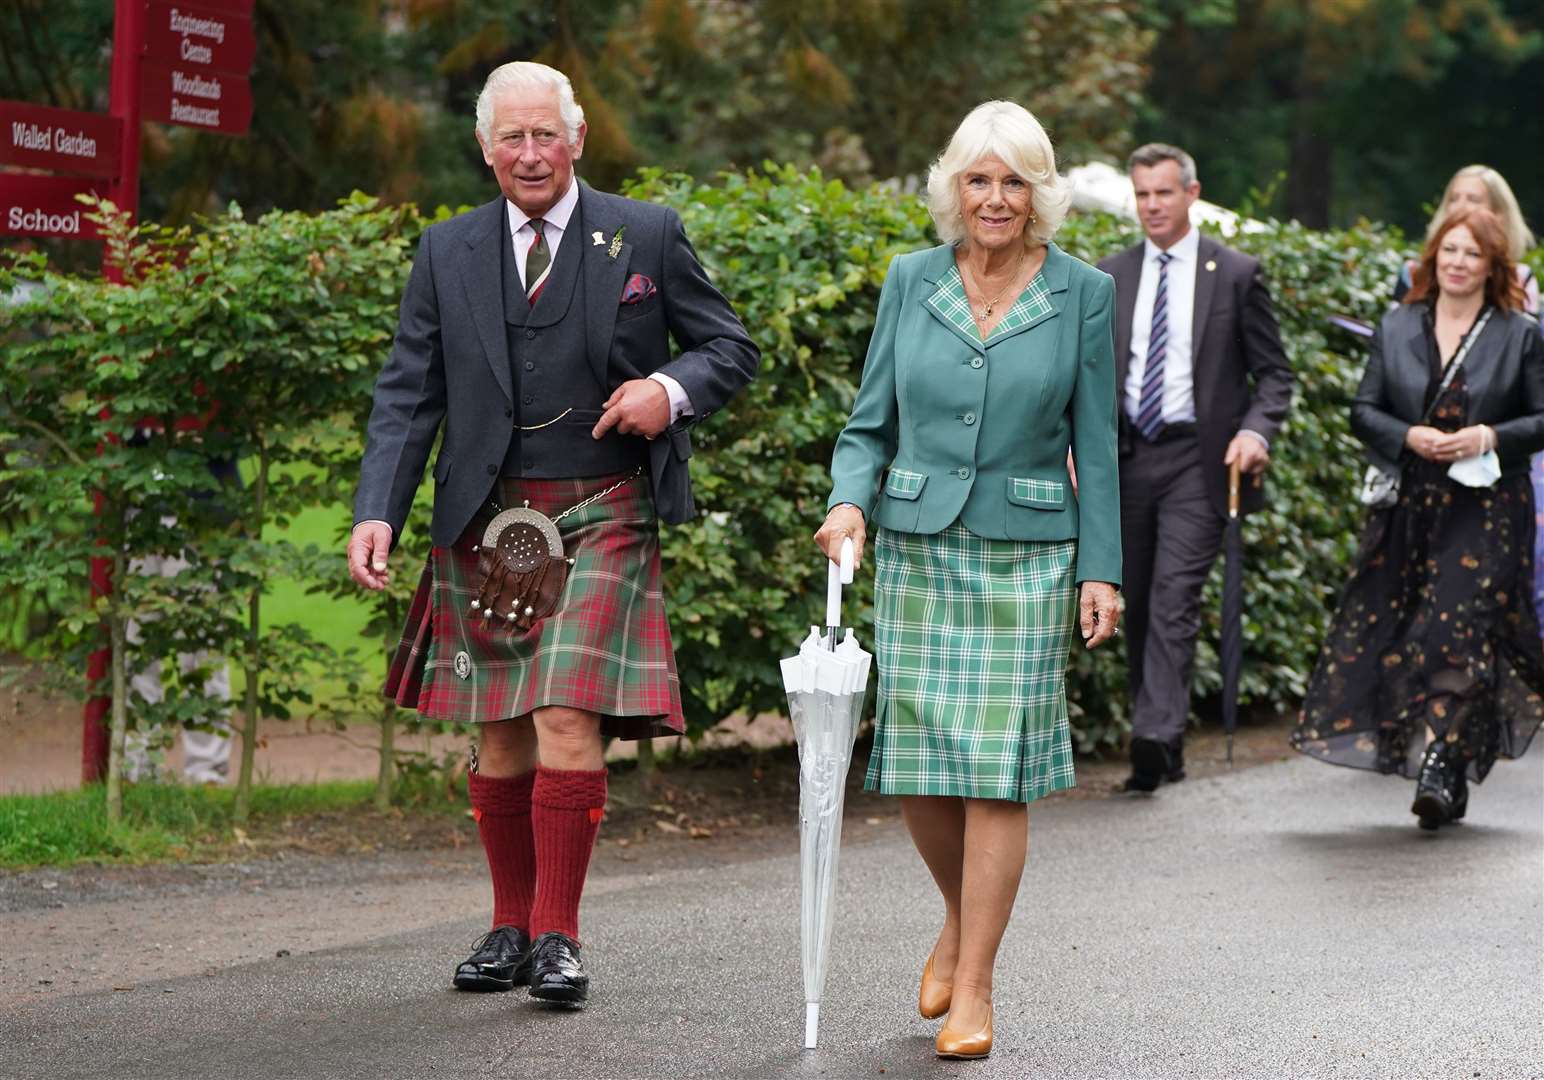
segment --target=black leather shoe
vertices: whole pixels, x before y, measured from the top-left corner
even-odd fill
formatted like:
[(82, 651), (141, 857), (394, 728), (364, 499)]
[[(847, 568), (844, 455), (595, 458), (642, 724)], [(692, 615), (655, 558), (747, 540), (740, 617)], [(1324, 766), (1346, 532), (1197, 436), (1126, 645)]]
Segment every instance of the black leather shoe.
[(1120, 791), (1131, 794), (1153, 793), (1172, 770), (1169, 748), (1161, 742), (1141, 737), (1131, 739), (1130, 750), (1132, 773), (1120, 787)]
[(550, 931), (539, 936), (532, 948), (530, 983), (530, 995), (540, 1001), (576, 1008), (581, 1007), (588, 997), (589, 976), (584, 972), (578, 943), (560, 932)]
[(530, 977), (532, 949), (528, 933), (512, 927), (498, 927), (486, 934), (475, 943), (472, 955), (457, 967), (453, 982), (456, 988), (469, 991), (491, 992), (508, 991), (518, 983), (527, 983)]
[(1467, 803), (1467, 785), (1450, 746), (1444, 741), (1438, 740), (1428, 745), (1418, 774), (1416, 796), (1410, 811), (1419, 817), (1419, 825), (1422, 830), (1432, 831), (1455, 820), (1462, 783), (1464, 810)]
[(1186, 777), (1184, 762), (1183, 744), (1168, 747), (1169, 759), (1169, 767), (1163, 779), (1167, 783), (1177, 783), (1183, 781)]

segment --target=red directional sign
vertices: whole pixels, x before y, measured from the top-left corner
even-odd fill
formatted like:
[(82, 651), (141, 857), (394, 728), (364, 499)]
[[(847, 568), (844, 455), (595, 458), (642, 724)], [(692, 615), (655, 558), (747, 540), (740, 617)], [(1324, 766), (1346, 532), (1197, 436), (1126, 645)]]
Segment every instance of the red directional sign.
[(182, 66), (168, 66), (147, 62), (143, 66), (143, 114), (146, 119), (162, 121), (232, 135), (244, 134), (250, 125), (253, 109), (253, 101), (249, 82), (245, 77), (224, 74)]
[(0, 101), (0, 163), (101, 177), (116, 177), (119, 166), (122, 123), (120, 119), (105, 115), (78, 112), (9, 101)]
[(256, 53), (257, 43), (251, 18), (217, 9), (206, 0), (200, 0), (200, 6), (190, 7), (167, 0), (157, 0), (148, 5), (144, 55), (167, 65), (244, 75), (250, 71)]
[(97, 238), (99, 234), (95, 224), (86, 219), (87, 208), (75, 200), (74, 195), (91, 193), (94, 188), (93, 181), (33, 175), (0, 174), (0, 235), (48, 237)]

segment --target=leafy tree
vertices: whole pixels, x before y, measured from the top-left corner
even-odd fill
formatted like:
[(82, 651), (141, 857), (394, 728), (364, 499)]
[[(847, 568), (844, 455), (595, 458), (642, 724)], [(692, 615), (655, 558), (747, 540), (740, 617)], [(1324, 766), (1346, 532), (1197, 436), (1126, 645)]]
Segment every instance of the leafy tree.
[(1152, 58), (1151, 113), (1140, 126), (1142, 136), (1183, 144), (1196, 156), (1210, 197), (1239, 206), (1281, 173), (1286, 180), (1269, 209), (1317, 228), (1367, 215), (1415, 227), (1424, 221), (1423, 210), (1457, 167), (1476, 161), (1490, 163), (1508, 175), (1536, 220), (1544, 213), (1544, 198), (1532, 150), (1544, 135), (1544, 121), (1532, 103), (1544, 76), (1544, 10), (1533, 0), (1242, 0), (1191, 5), (1162, 0), (1152, 8), (1165, 28)]
[[(89, 554), (100, 546), (114, 562), (114, 591), (95, 606), (72, 612), (51, 629), (47, 650), (66, 678), (79, 671), (99, 616), (110, 626), (113, 646), (113, 748), (108, 790), (115, 803), (127, 707), (128, 621), (142, 619), (148, 657), (203, 650), (241, 660), (246, 682), (236, 813), (240, 821), (248, 805), (259, 716), (287, 718), (296, 703), (311, 707), (313, 681), (334, 671), (336, 658), (300, 624), (265, 624), (260, 606), (265, 584), (275, 574), (315, 581), (338, 564), (338, 551), (299, 547), (282, 536), (290, 515), (306, 506), (337, 503), (339, 479), (326, 473), (339, 422), (347, 432), (391, 339), (408, 257), (407, 236), (422, 227), (412, 210), (388, 210), (360, 195), (328, 214), (272, 213), (249, 223), (237, 207), (194, 230), (133, 229), (109, 208), (100, 215), (113, 231), (112, 258), (125, 271), (125, 286), (49, 273), (40, 256), (0, 253), (3, 291), (25, 276), (43, 283), (29, 300), (0, 310), (0, 450), (9, 469), (0, 477), (0, 510), (27, 524), (0, 538), (0, 584), (33, 591), (62, 583), (80, 597)], [(210, 456), (248, 461), (251, 482), (210, 502), (207, 461)], [(174, 579), (152, 579), (126, 572), (135, 557), (181, 551), (193, 565)], [(200, 678), (183, 687), (186, 708), (167, 707), (166, 718), (219, 714), (224, 705), (200, 699)], [(26, 558), (48, 535), (57, 538), (48, 559)], [(156, 433), (142, 446), (127, 446), (130, 436), (145, 427)], [(189, 434), (182, 419), (204, 415), (208, 423)], [(92, 517), (91, 491), (101, 491), (102, 513)]]

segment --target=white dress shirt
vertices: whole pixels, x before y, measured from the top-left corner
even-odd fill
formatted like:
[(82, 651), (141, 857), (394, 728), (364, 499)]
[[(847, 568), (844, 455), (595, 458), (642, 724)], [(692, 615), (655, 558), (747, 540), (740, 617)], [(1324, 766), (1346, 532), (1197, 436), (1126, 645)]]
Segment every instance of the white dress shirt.
[[(559, 249), (578, 203), (579, 186), (577, 180), (572, 180), (567, 190), (542, 218), (544, 236), (548, 245), (551, 264), (555, 265)], [(526, 288), (526, 263), (530, 249), (536, 239), (535, 231), (530, 224), (531, 218), (512, 202), (505, 200), (517, 267), (522, 287)], [(684, 416), (693, 415), (694, 409), (683, 387), (671, 376), (656, 372), (648, 376), (666, 390), (669, 401), (671, 422), (676, 422)]]
[[(1167, 268), (1167, 339), (1164, 362), (1164, 383), (1161, 412), (1165, 424), (1196, 421), (1193, 379), (1193, 317), (1199, 241), (1199, 232), (1193, 226), (1166, 252), (1173, 257)], [(1160, 249), (1148, 238), (1144, 243), (1142, 271), (1133, 313), (1130, 360), (1124, 391), (1126, 413), (1131, 419), (1137, 416), (1148, 356), (1159, 273)]]

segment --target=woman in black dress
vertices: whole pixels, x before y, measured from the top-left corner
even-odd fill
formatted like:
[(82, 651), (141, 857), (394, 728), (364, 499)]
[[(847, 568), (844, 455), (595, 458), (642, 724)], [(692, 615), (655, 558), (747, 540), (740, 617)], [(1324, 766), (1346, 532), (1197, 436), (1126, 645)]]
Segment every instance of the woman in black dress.
[(1537, 324), (1527, 315), (1502, 226), (1487, 208), (1453, 211), (1429, 238), (1406, 300), (1384, 317), (1352, 409), (1352, 427), (1374, 463), (1400, 482), (1390, 504), (1370, 510), (1353, 570), (1312, 676), (1292, 745), (1327, 762), (1416, 778), (1415, 812), (1425, 830), (1464, 817), (1470, 780), (1482, 781), (1498, 757), (1519, 757), (1544, 719), (1544, 651), (1531, 595), (1535, 517), (1528, 456), (1544, 448), (1544, 344)]

